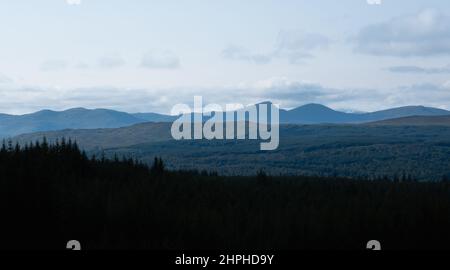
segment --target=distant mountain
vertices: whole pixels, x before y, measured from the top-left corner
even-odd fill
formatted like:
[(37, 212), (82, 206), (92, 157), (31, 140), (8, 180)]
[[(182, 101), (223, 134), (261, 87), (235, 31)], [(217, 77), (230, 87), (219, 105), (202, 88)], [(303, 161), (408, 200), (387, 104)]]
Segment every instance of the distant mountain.
[(135, 113), (131, 115), (146, 122), (172, 122), (178, 118), (178, 117), (160, 114), (154, 113)]
[(127, 113), (112, 110), (100, 109), (90, 110), (82, 108), (76, 108), (60, 112), (48, 110), (43, 110), (35, 113), (16, 116), (10, 115), (0, 115), (0, 136), (11, 136), (19, 134), (42, 131), (60, 130), (69, 128), (74, 129), (112, 128), (128, 126), (145, 121)]
[(379, 121), (368, 123), (366, 124), (369, 125), (392, 126), (450, 126), (450, 115), (446, 115), (442, 116), (413, 116), (398, 118)]
[(377, 121), (404, 117), (415, 116), (435, 116), (450, 115), (450, 111), (435, 108), (420, 106), (407, 106), (385, 110), (370, 113), (362, 114), (364, 121)]
[[(112, 110), (100, 109), (90, 110), (82, 108), (77, 108), (59, 112), (46, 110), (30, 114), (22, 115), (14, 115), (0, 114), (0, 138), (35, 132), (71, 129), (118, 128), (146, 122), (172, 122), (178, 117), (154, 113), (139, 113), (131, 114)], [(337, 111), (319, 104), (309, 104), (290, 110), (280, 110), (280, 123), (289, 124), (331, 124), (362, 123), (379, 121), (390, 119), (412, 116), (429, 116), (450, 115), (450, 112), (445, 110), (420, 106), (413, 106), (403, 107), (368, 113), (348, 113)], [(256, 105), (266, 104), (270, 105), (270, 102), (264, 102)], [(204, 122), (209, 117), (204, 117)]]
[(450, 111), (422, 106), (409, 106), (396, 108), (374, 112), (366, 113), (347, 113), (333, 110), (325, 106), (318, 104), (308, 104), (289, 111), (280, 111), (280, 122), (283, 123), (312, 124), (326, 124), (361, 123), (370, 122), (403, 117), (414, 116), (429, 116), (450, 115)]
[(288, 111), (284, 110), (280, 110), (280, 122), (283, 123), (311, 124), (330, 123), (345, 123), (354, 122), (358, 121), (358, 114), (340, 112), (319, 104), (308, 104)]

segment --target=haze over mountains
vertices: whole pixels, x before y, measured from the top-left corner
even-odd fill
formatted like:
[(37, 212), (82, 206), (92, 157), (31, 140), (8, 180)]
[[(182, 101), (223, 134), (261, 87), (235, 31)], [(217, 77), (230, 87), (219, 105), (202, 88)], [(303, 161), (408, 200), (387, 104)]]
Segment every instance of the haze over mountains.
[[(92, 110), (81, 108), (75, 108), (59, 112), (48, 110), (43, 110), (35, 113), (22, 115), (14, 115), (0, 114), (0, 137), (8, 137), (23, 134), (44, 131), (53, 131), (67, 129), (83, 129), (116, 128), (125, 127), (146, 122), (173, 122), (178, 117), (154, 113), (138, 113), (132, 114), (113, 110), (101, 109), (96, 109)], [(308, 104), (291, 110), (280, 110), (280, 123), (285, 124), (335, 124), (362, 123), (373, 122), (405, 117), (418, 116), (441, 116), (450, 115), (450, 111), (440, 109), (421, 106), (409, 106), (368, 113), (348, 113), (337, 111), (319, 104)]]

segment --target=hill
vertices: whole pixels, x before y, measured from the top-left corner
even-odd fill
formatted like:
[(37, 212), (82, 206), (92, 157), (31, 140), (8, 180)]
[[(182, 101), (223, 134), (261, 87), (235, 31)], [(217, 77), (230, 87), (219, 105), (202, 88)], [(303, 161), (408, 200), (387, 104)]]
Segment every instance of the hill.
[(7, 136), (40, 131), (59, 130), (70, 128), (75, 129), (111, 128), (114, 128), (133, 125), (144, 121), (126, 113), (112, 110), (100, 109), (90, 110), (82, 108), (75, 108), (59, 112), (48, 110), (43, 110), (35, 113), (15, 116), (16, 115), (4, 115), (0, 116), (0, 135)]
[(437, 116), (450, 115), (450, 112), (446, 110), (428, 107), (422, 106), (407, 106), (385, 110), (364, 114), (364, 121), (378, 121), (382, 120), (399, 118), (413, 116)]
[(445, 175), (450, 176), (449, 154), (450, 150), (450, 126), (345, 125), (299, 125), (289, 124), (280, 126), (280, 146), (276, 151), (264, 152), (259, 150), (259, 141), (252, 140), (174, 141), (170, 134), (170, 123), (144, 123), (129, 127), (114, 129), (76, 130), (68, 130), (21, 135), (13, 139), (23, 145), (46, 136), (52, 142), (63, 137), (75, 140), (90, 154), (100, 155), (105, 154), (111, 158), (115, 155), (136, 158), (147, 163), (153, 162), (153, 156), (162, 156), (170, 169), (198, 169), (217, 172), (223, 175), (253, 175), (261, 168), (273, 175), (309, 175), (359, 177), (399, 176), (404, 173), (413, 175), (421, 180), (439, 180)]
[(408, 106), (395, 108), (373, 112), (365, 113), (347, 113), (333, 110), (325, 106), (318, 104), (308, 104), (289, 111), (280, 111), (280, 122), (283, 123), (310, 124), (335, 124), (358, 123), (363, 123), (375, 121), (412, 116), (433, 116), (450, 115), (450, 111), (440, 109), (421, 106)]
[(172, 122), (176, 120), (177, 118), (176, 116), (172, 116), (154, 113), (135, 113), (131, 115), (146, 122)]
[[(139, 113), (131, 114), (114, 110), (98, 109), (92, 110), (81, 108), (76, 108), (59, 112), (49, 110), (45, 110), (30, 114), (22, 115), (12, 115), (0, 114), (0, 138), (42, 131), (51, 131), (67, 129), (83, 129), (116, 128), (130, 126), (135, 124), (147, 122), (172, 122), (178, 117), (153, 113)], [(450, 115), (449, 111), (433, 108), (429, 108), (421, 106), (415, 106), (403, 107), (369, 113), (348, 113), (336, 111), (320, 104), (308, 104), (291, 110), (280, 110), (280, 123), (289, 124), (333, 124), (364, 123), (408, 116), (427, 116)], [(270, 104), (270, 102), (260, 103), (261, 104)]]
[(284, 110), (280, 111), (280, 122), (283, 123), (306, 124), (337, 123), (345, 123), (358, 122), (360, 115), (356, 114), (340, 112), (319, 104), (309, 104), (290, 110)]
[(380, 121), (369, 123), (369, 125), (378, 125), (401, 126), (450, 126), (450, 116), (446, 115), (444, 116), (414, 116), (406, 117), (391, 119)]
[(49, 142), (55, 142), (59, 139), (64, 138), (70, 138), (77, 141), (84, 149), (89, 151), (103, 149), (107, 149), (113, 147), (122, 147), (145, 143), (171, 140), (170, 128), (171, 124), (169, 123), (142, 123), (127, 127), (102, 129), (68, 129), (56, 131), (39, 132), (35, 133), (24, 134), (14, 137), (13, 140), (20, 143), (22, 145), (33, 141), (40, 140), (45, 136)]

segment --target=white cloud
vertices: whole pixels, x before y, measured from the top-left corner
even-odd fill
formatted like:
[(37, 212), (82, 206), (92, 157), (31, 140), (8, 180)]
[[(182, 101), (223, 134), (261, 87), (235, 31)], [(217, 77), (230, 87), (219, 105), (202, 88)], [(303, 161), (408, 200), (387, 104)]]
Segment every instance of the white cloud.
[(355, 38), (356, 44), (355, 51), (375, 55), (382, 55), (403, 57), (420, 56), (450, 55), (450, 16), (433, 9), (426, 9), (416, 14), (395, 18), (387, 22), (367, 26), (360, 31)]
[(13, 83), (13, 80), (9, 77), (1, 73), (0, 74), (0, 84), (6, 84)]
[(169, 113), (172, 106), (178, 103), (192, 104), (194, 95), (203, 95), (205, 104), (214, 103), (223, 105), (239, 103), (244, 104), (252, 104), (264, 101), (271, 101), (279, 105), (283, 108), (292, 108), (309, 103), (319, 103), (333, 108), (357, 111), (371, 111), (407, 105), (422, 105), (450, 109), (447, 101), (450, 100), (450, 82), (439, 84), (417, 84), (381, 90), (371, 89), (344, 89), (332, 88), (316, 83), (304, 81), (292, 80), (283, 77), (251, 82), (245, 82), (224, 87), (206, 88), (160, 88), (156, 89), (101, 87), (69, 88), (22, 86), (6, 84), (0, 88), (0, 113), (26, 113), (44, 109), (62, 110), (75, 107), (104, 108), (132, 112), (152, 112)]
[(326, 37), (320, 34), (314, 33), (306, 33), (302, 31), (297, 30), (295, 31), (281, 31), (278, 36), (277, 40), (277, 44), (274, 53), (275, 56), (279, 57), (283, 57), (287, 59), (291, 64), (295, 64), (299, 63), (304, 59), (313, 57), (313, 52), (319, 49), (327, 49), (331, 41)]
[(278, 35), (274, 48), (267, 52), (254, 52), (241, 46), (231, 45), (226, 48), (222, 51), (222, 56), (227, 59), (244, 61), (256, 64), (266, 64), (275, 59), (285, 59), (292, 64), (300, 64), (303, 60), (314, 57), (314, 52), (321, 49), (327, 49), (331, 41), (326, 37), (320, 34), (303, 32), (303, 31), (296, 30), (294, 31), (281, 31)]
[(160, 52), (154, 51), (150, 51), (143, 55), (141, 63), (141, 67), (152, 69), (174, 69), (179, 68), (180, 64), (180, 61), (179, 57), (170, 51), (164, 51)]
[(244, 61), (257, 64), (265, 64), (269, 63), (272, 59), (272, 57), (271, 53), (267, 54), (261, 53), (256, 53), (252, 52), (247, 49), (246, 48), (234, 45), (230, 45), (222, 51), (222, 56), (227, 59)]

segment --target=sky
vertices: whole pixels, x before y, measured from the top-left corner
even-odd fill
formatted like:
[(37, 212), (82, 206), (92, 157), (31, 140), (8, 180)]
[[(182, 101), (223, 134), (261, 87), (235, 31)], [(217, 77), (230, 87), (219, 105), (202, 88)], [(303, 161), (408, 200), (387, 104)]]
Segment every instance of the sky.
[(232, 103), (248, 104), (270, 100), (285, 108), (292, 108), (309, 103), (320, 103), (342, 111), (371, 111), (408, 105), (421, 105), (450, 109), (450, 1), (442, 0), (213, 0), (0, 0), (0, 113), (23, 114), (45, 109), (60, 110), (76, 107), (113, 109), (130, 112), (153, 112), (168, 113), (176, 103), (192, 104), (195, 95), (203, 96), (205, 103), (227, 104)]

